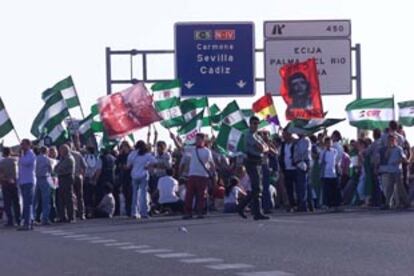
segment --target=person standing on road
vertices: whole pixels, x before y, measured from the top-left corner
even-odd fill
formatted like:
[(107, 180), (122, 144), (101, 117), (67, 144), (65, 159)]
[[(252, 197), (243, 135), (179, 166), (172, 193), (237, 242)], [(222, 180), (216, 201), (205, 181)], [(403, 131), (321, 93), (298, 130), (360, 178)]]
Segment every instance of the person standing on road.
[(35, 173), (36, 157), (34, 153), (31, 148), (32, 145), (30, 139), (23, 139), (21, 142), (21, 153), (20, 158), (18, 164), (18, 182), (21, 192), (23, 200), (23, 213), (24, 225), (17, 230), (33, 230), (33, 211), (35, 179)]
[(319, 157), (319, 161), (321, 172), (321, 180), (325, 188), (327, 200), (327, 206), (330, 208), (335, 208), (335, 212), (339, 206), (340, 198), (339, 200), (338, 177), (338, 169), (340, 162), (340, 158), (337, 149), (333, 147), (331, 138), (327, 137), (324, 140), (325, 150), (321, 151)]
[(296, 142), (293, 154), (293, 160), (296, 167), (296, 190), (298, 209), (299, 212), (307, 212), (307, 203), (309, 188), (309, 176), (310, 168), (311, 152), (312, 146), (310, 140), (306, 135), (302, 134), (298, 134), (299, 140)]
[[(140, 140), (135, 144), (135, 150), (130, 153), (128, 157), (127, 163), (127, 167), (131, 169), (132, 187), (132, 198), (131, 213), (131, 217), (136, 219), (140, 217), (143, 218), (148, 218), (148, 188), (149, 174), (148, 170), (155, 161), (155, 159), (152, 154), (148, 152), (148, 147), (144, 141)], [(139, 216), (138, 213), (138, 208), (139, 210)]]
[(75, 166), (75, 160), (70, 151), (70, 148), (66, 145), (62, 145), (59, 149), (60, 159), (58, 163), (55, 168), (55, 173), (57, 174), (59, 183), (58, 197), (59, 199), (59, 212), (60, 222), (75, 222), (74, 210), (73, 195), (74, 180)]
[(394, 198), (396, 207), (399, 208), (405, 208), (409, 207), (408, 197), (404, 186), (402, 182), (402, 163), (407, 161), (402, 147), (398, 145), (398, 137), (394, 134), (389, 134), (387, 139), (388, 145), (387, 147), (384, 147), (379, 150), (379, 157), (376, 159), (380, 161), (379, 168), (379, 172), (381, 175), (381, 179), (386, 200), (385, 208), (387, 209), (392, 206), (392, 198)]
[(280, 166), (282, 170), (284, 178), (284, 181), (288, 197), (289, 205), (288, 211), (292, 213), (296, 205), (294, 194), (295, 181), (296, 173), (296, 168), (293, 163), (293, 155), (295, 142), (293, 138), (291, 132), (290, 134), (285, 128), (282, 133), (283, 139), (281, 146), (281, 154), (279, 160)]
[(49, 216), (51, 207), (51, 181), (52, 167), (52, 163), (49, 157), (47, 156), (48, 148), (43, 146), (39, 149), (39, 154), (36, 158), (36, 172), (37, 188), (40, 193), (40, 201), (41, 203), (42, 217), (41, 221), (42, 225), (48, 225), (50, 224), (49, 220)]
[(71, 152), (71, 153), (75, 161), (75, 165), (74, 186), (74, 190), (76, 197), (77, 217), (78, 217), (82, 220), (86, 219), (85, 214), (85, 209), (83, 188), (84, 184), (84, 176), (86, 168), (86, 164), (84, 159), (80, 152), (76, 151), (73, 146)]
[(19, 195), (16, 183), (17, 171), (17, 159), (11, 156), (11, 150), (7, 147), (3, 147), (2, 153), (4, 158), (0, 160), (0, 183), (3, 195), (4, 205), (4, 209), (7, 216), (7, 223), (4, 225), (7, 227), (11, 227), (20, 224), (20, 220), (21, 212), (20, 208)]
[[(130, 145), (127, 141), (123, 141), (120, 146), (120, 151), (116, 159), (116, 172), (118, 184), (121, 188), (125, 201), (125, 210), (127, 217), (131, 217), (132, 194), (131, 177), (131, 170), (127, 166), (127, 162), (128, 156), (132, 149)], [(117, 213), (115, 210), (115, 216)], [(119, 211), (122, 213), (122, 210)]]
[(249, 130), (245, 135), (245, 152), (247, 156), (245, 162), (245, 168), (251, 182), (252, 191), (250, 195), (245, 198), (239, 205), (238, 210), (239, 215), (243, 218), (247, 218), (244, 212), (245, 207), (252, 201), (252, 211), (254, 220), (262, 220), (269, 219), (269, 217), (263, 214), (261, 199), (262, 201), (262, 192), (263, 188), (262, 179), (262, 161), (264, 153), (268, 152), (269, 148), (258, 134), (259, 118), (255, 116), (252, 116), (249, 121), (250, 125)]
[(96, 155), (95, 151), (95, 147), (91, 146), (87, 146), (87, 152), (84, 156), (84, 158), (86, 165), (84, 183), (84, 197), (85, 211), (88, 218), (93, 216), (93, 211), (96, 205), (95, 203), (96, 189), (97, 182), (101, 165), (101, 161)]
[(192, 148), (190, 152), (191, 156), (189, 161), (188, 180), (185, 199), (185, 215), (182, 219), (191, 219), (193, 214), (193, 200), (196, 199), (196, 208), (197, 218), (204, 218), (203, 213), (204, 212), (207, 199), (207, 190), (212, 177), (213, 172), (215, 172), (215, 166), (211, 150), (205, 146), (205, 135), (202, 133), (197, 133), (196, 138), (196, 143), (195, 148)]

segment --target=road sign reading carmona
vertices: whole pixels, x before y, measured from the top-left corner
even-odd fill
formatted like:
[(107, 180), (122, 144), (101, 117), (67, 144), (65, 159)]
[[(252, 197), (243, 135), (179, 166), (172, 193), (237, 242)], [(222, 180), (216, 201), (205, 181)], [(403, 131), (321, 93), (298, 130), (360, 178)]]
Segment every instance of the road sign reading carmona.
[(181, 96), (240, 96), (253, 95), (255, 91), (254, 64), (254, 24), (250, 22), (232, 23), (224, 23), (214, 22), (210, 23), (196, 22), (189, 23), (175, 23), (175, 64), (176, 68), (175, 73), (177, 78), (182, 81)]
[(351, 31), (349, 20), (333, 20), (331, 21), (273, 21), (264, 23), (265, 47), (265, 86), (266, 92), (276, 95), (280, 95), (281, 78), (279, 74), (279, 70), (283, 65), (303, 62), (310, 58), (315, 58), (316, 60), (321, 91), (323, 95), (352, 94), (352, 68), (351, 45), (350, 35)]

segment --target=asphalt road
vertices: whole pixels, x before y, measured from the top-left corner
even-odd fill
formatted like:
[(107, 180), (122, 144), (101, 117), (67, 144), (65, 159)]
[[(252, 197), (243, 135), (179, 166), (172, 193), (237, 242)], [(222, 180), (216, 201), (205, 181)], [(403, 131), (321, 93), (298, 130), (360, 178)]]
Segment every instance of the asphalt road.
[(414, 212), (410, 211), (403, 212), (362, 210), (349, 210), (343, 213), (294, 214), (278, 213), (273, 215), (271, 220), (256, 222), (251, 219), (244, 220), (234, 215), (214, 214), (203, 220), (184, 221), (176, 217), (154, 218), (139, 222), (123, 218), (82, 221), (75, 224), (54, 225), (49, 227), (39, 227), (30, 232), (18, 232), (13, 229), (0, 229), (0, 275), (164, 275), (232, 275), (251, 276), (321, 275), (414, 275)]

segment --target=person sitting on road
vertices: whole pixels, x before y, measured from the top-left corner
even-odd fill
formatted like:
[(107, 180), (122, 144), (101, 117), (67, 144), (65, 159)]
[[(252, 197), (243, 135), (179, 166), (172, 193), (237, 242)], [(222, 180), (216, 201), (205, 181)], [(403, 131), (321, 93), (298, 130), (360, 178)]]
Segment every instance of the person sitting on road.
[(105, 194), (101, 201), (96, 208), (94, 213), (94, 217), (99, 218), (112, 218), (114, 214), (115, 210), (115, 200), (114, 196), (112, 192), (112, 185), (108, 182), (104, 185), (103, 189)]
[(227, 187), (226, 187), (224, 199), (224, 213), (236, 213), (237, 211), (237, 207), (242, 196), (243, 197), (247, 195), (239, 185), (240, 183), (239, 177), (233, 176), (230, 180), (229, 186)]
[(159, 198), (158, 200), (162, 210), (166, 210), (170, 213), (175, 212), (183, 212), (183, 202), (179, 196), (179, 185), (177, 180), (173, 178), (173, 170), (169, 167), (166, 171), (166, 176), (159, 178), (157, 186), (157, 190)]

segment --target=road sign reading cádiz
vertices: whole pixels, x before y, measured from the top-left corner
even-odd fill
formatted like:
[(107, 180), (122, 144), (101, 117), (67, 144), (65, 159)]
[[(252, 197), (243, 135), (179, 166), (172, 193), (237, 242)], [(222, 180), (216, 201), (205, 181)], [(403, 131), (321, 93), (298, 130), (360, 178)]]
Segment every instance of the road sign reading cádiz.
[(302, 62), (310, 58), (315, 58), (317, 65), (320, 84), (322, 94), (327, 95), (349, 94), (352, 93), (352, 75), (351, 42), (350, 38), (351, 32), (351, 24), (349, 20), (313, 20), (311, 21), (270, 21), (264, 23), (265, 49), (265, 90), (275, 95), (279, 95), (279, 91), (281, 83), (281, 78), (279, 74), (279, 70), (283, 65), (288, 64)]
[(254, 62), (254, 24), (250, 22), (224, 23), (215, 22), (209, 23), (196, 22), (192, 23), (175, 23), (175, 54), (176, 78), (182, 81), (181, 96), (240, 96), (253, 95), (255, 91)]

